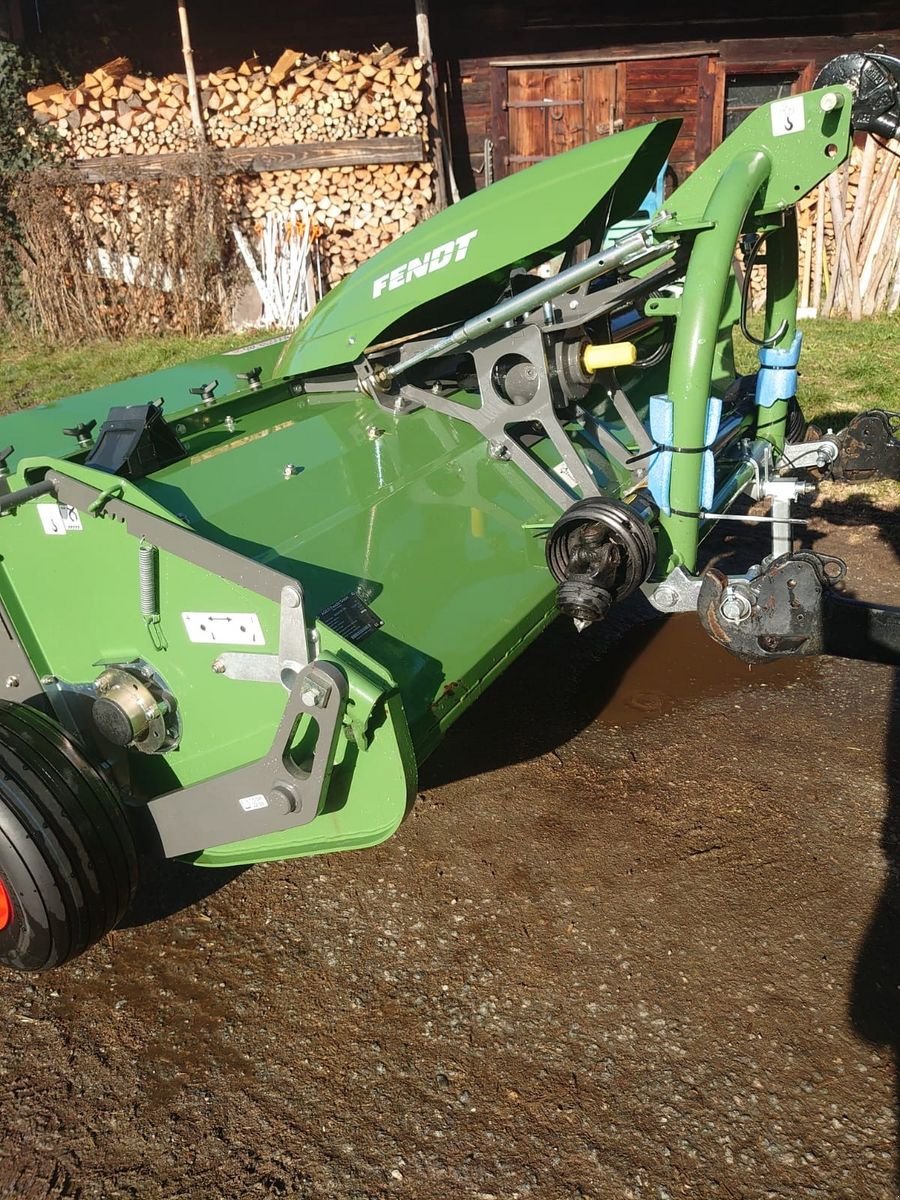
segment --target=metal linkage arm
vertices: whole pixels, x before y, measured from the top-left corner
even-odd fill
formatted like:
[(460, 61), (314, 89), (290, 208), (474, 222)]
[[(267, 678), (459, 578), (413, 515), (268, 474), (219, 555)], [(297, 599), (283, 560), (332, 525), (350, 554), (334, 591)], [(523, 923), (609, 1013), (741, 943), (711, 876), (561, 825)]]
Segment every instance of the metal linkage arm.
[(469, 320), (450, 334), (430, 344), (417, 353), (391, 366), (381, 367), (373, 374), (376, 387), (385, 388), (396, 378), (422, 362), (457, 350), (469, 342), (485, 336), (585, 282), (638, 258), (642, 259), (650, 250), (654, 259), (673, 252), (679, 243), (674, 239), (656, 242), (651, 226), (630, 235), (614, 245), (498, 304)]

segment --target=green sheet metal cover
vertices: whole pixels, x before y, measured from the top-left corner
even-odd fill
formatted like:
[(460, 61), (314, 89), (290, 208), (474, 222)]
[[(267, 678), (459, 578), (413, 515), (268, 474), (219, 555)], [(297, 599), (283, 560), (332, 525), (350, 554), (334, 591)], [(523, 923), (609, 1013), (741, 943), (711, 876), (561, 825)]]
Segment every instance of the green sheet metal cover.
[[(326, 369), (353, 362), (368, 345), (466, 319), (497, 300), (513, 266), (531, 267), (585, 237), (600, 242), (606, 225), (632, 215), (646, 195), (666, 159), (681, 123), (674, 119), (633, 129), (590, 143), (549, 159), (464, 199), (410, 231), (362, 265), (322, 301), (286, 345), (274, 373), (289, 376)], [(611, 192), (610, 214), (605, 207)]]
[(15, 448), (14, 462), (36, 455), (63, 458), (76, 449), (76, 441), (62, 433), (64, 429), (94, 419), (101, 425), (112, 406), (146, 404), (160, 397), (165, 398), (167, 414), (191, 407), (198, 401), (188, 390), (215, 379), (219, 381), (218, 397), (248, 387), (237, 375), (255, 366), (261, 366), (263, 380), (272, 378), (272, 369), (282, 338), (264, 338), (255, 345), (191, 361), (132, 378), (36, 407), (10, 412), (0, 417), (0, 445), (12, 444)]

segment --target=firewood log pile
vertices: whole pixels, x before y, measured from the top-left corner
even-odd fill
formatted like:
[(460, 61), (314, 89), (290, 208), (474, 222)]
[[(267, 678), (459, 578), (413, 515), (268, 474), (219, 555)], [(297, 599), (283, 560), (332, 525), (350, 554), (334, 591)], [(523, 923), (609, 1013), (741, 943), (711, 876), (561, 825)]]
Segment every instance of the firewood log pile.
[[(900, 157), (900, 142), (890, 142), (888, 150), (868, 136), (862, 145), (853, 145), (849, 161), (798, 204), (799, 268), (799, 311), (806, 316), (848, 315), (854, 319), (880, 312), (894, 312), (900, 308)], [(754, 271), (753, 285), (754, 307), (761, 307), (765, 296), (765, 270)]]
[[(197, 77), (206, 146), (218, 151), (260, 147), (286, 147), (316, 143), (330, 146), (351, 139), (419, 138), (424, 142), (428, 127), (423, 115), (422, 60), (386, 45), (363, 54), (340, 50), (314, 57), (287, 49), (271, 68), (253, 59)], [(331, 285), (426, 214), (432, 202), (432, 166), (425, 162), (368, 162), (363, 149), (358, 165), (224, 174), (221, 182), (233, 220), (249, 232), (260, 225), (269, 211), (288, 212), (297, 200), (305, 200), (316, 226), (328, 278)], [(139, 156), (162, 156), (197, 149), (197, 134), (192, 125), (186, 76), (175, 74), (156, 79), (136, 75), (128, 58), (118, 58), (87, 74), (73, 90), (56, 84), (31, 91), (27, 98), (35, 121), (56, 135), (51, 154), (58, 163), (95, 164), (100, 160), (119, 159), (124, 166)], [(118, 200), (127, 171), (119, 175), (115, 203), (103, 204), (110, 184), (95, 183), (90, 215), (103, 242), (103, 224), (121, 222), (122, 207)], [(134, 184), (126, 218), (141, 222), (140, 184)]]

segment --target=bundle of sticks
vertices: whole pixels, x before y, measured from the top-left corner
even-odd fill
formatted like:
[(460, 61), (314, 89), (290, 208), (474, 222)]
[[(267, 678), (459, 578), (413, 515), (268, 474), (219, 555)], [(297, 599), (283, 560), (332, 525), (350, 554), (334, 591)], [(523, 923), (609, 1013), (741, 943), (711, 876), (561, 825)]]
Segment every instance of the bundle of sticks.
[(332, 286), (380, 249), (411, 228), (428, 213), (432, 202), (432, 166), (428, 164), (382, 164), (376, 165), (261, 173), (257, 176), (236, 176), (224, 182), (227, 205), (239, 225), (247, 231), (260, 231), (270, 213), (286, 214), (304, 202), (320, 234), (319, 251), (323, 259), (325, 277)]

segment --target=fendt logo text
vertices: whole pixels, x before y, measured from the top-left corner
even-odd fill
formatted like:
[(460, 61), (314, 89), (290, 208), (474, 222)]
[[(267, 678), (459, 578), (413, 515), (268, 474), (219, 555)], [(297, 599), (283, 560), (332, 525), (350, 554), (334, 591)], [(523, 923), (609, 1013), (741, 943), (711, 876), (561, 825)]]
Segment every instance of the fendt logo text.
[(421, 278), (430, 273), (443, 269), (452, 262), (461, 262), (466, 256), (470, 244), (479, 231), (473, 230), (460, 236), (425, 253), (422, 258), (414, 258), (376, 279), (373, 285), (373, 298), (377, 298), (386, 290), (394, 290), (405, 285), (415, 278)]

